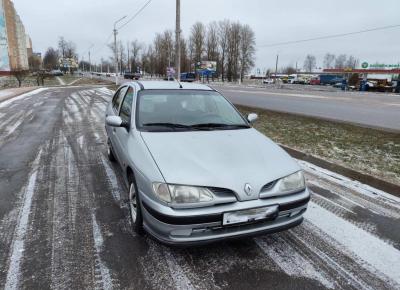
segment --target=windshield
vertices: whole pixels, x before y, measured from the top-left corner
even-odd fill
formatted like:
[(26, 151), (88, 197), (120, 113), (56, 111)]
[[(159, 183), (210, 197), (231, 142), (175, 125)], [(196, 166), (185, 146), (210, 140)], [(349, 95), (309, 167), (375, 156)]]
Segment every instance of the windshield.
[(249, 128), (249, 125), (233, 106), (221, 95), (215, 91), (183, 90), (151, 90), (149, 91), (142, 91), (139, 95), (137, 113), (137, 124), (138, 128), (148, 131), (195, 130), (220, 130)]

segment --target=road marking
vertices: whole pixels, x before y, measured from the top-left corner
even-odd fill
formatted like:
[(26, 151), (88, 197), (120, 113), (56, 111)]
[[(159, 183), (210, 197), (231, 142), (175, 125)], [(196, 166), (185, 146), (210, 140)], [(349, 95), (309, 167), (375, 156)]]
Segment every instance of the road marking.
[(391, 106), (396, 106), (400, 107), (400, 103), (383, 103), (384, 105)]
[(34, 166), (24, 193), (23, 198), (23, 204), (21, 209), (19, 215), (13, 241), (12, 247), (12, 251), (10, 257), (10, 262), (6, 280), (5, 289), (17, 289), (20, 276), (21, 259), (22, 260), (25, 248), (25, 238), (28, 227), (29, 218), (31, 210), (32, 201), (37, 178), (38, 166), (42, 150), (40, 150), (34, 162), (33, 161)]
[(223, 90), (226, 92), (240, 93), (253, 94), (262, 95), (281, 96), (296, 97), (303, 98), (322, 99), (342, 100), (350, 100), (349, 98), (339, 97), (332, 97), (316, 95), (304, 94), (281, 93), (277, 92), (268, 92), (254, 91), (234, 90)]

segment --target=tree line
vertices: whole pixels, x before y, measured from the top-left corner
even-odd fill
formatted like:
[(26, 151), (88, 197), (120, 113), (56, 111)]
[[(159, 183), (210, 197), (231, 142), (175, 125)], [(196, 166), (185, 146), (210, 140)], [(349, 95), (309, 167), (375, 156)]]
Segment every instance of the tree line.
[[(249, 25), (244, 25), (239, 22), (234, 22), (227, 20), (216, 22), (212, 22), (206, 25), (200, 22), (195, 23), (191, 28), (188, 38), (182, 37), (180, 44), (181, 48), (181, 72), (194, 72), (196, 64), (202, 61), (213, 61), (217, 62), (217, 70), (216, 74), (222, 78), (222, 80), (235, 81), (247, 74), (254, 65), (255, 53), (255, 33)], [(115, 49), (117, 49), (118, 61), (120, 71), (136, 71), (138, 67), (147, 74), (165, 76), (167, 67), (175, 67), (175, 47), (174, 32), (170, 29), (156, 34), (151, 44), (146, 44), (135, 40), (124, 44), (121, 40), (117, 44), (117, 48), (112, 44), (108, 45), (113, 53), (109, 60), (103, 60), (100, 68), (104, 71), (109, 68), (113, 71), (113, 65), (115, 61)]]
[[(340, 69), (349, 68), (353, 69), (357, 67), (359, 64), (359, 59), (351, 55), (347, 56), (346, 54), (335, 55), (330, 53), (326, 53), (323, 59), (323, 68), (326, 69)], [(305, 59), (303, 67), (306, 72), (312, 72), (317, 66), (317, 60), (315, 56), (311, 54), (308, 54)]]

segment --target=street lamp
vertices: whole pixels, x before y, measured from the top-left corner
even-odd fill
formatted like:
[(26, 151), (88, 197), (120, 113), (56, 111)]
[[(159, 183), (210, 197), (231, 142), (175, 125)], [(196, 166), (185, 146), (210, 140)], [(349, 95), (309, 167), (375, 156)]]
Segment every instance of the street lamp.
[(118, 59), (117, 42), (117, 30), (116, 25), (128, 16), (125, 16), (121, 18), (114, 23), (114, 31), (113, 29), (114, 35), (114, 41), (115, 59), (115, 74), (116, 72), (115, 81), (116, 85), (118, 85)]

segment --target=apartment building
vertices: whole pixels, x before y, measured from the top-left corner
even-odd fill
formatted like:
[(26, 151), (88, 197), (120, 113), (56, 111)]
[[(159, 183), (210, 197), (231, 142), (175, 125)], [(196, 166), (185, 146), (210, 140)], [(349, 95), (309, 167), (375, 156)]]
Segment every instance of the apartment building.
[(26, 32), (22, 21), (15, 9), (13, 2), (10, 0), (0, 0), (0, 73), (6, 73), (12, 70), (29, 70), (29, 63), (28, 61), (29, 57), (32, 53), (32, 44), (30, 39)]

